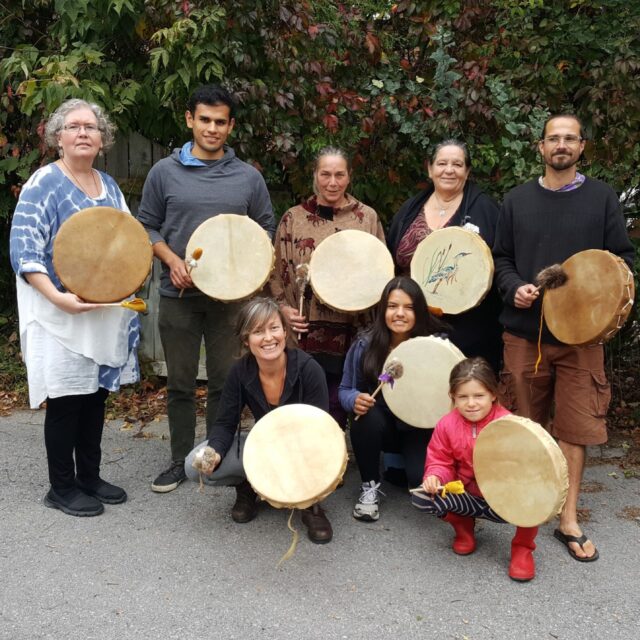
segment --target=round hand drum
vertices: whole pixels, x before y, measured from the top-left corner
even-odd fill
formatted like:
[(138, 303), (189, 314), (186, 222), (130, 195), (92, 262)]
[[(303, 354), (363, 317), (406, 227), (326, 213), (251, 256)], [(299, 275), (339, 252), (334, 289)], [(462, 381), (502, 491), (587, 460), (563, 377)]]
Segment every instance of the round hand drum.
[(534, 527), (546, 522), (557, 515), (563, 507), (568, 489), (568, 470), (564, 455), (551, 435), (537, 423), (519, 416), (511, 415), (494, 420), (481, 431), (477, 439), (473, 457), (473, 466), (476, 480), (484, 497), (491, 508), (509, 523), (523, 527)]
[(601, 250), (586, 250), (573, 255), (561, 265), (568, 278), (565, 284), (557, 288), (545, 290), (543, 301), (544, 318), (549, 329), (556, 338), (565, 344), (576, 345), (592, 344), (611, 339), (624, 324), (632, 309), (635, 292), (633, 274), (622, 259), (609, 252)]
[(225, 302), (231, 302), (246, 299), (261, 289), (267, 281), (274, 265), (275, 253), (270, 238), (264, 229), (248, 216), (233, 214), (219, 214), (205, 221), (195, 229), (186, 247), (186, 260), (190, 259), (196, 249), (202, 249), (202, 254), (190, 274), (194, 285), (209, 297)]
[(419, 243), (411, 261), (411, 276), (422, 288), (429, 305), (440, 308), (445, 314), (459, 314), (480, 304), (490, 289), (493, 280), (494, 266), (491, 250), (479, 234), (459, 227), (449, 227), (432, 232)]
[(246, 440), (243, 455), (243, 465), (248, 480), (258, 495), (276, 508), (293, 508), (304, 509), (322, 500), (335, 490), (341, 480), (347, 465), (347, 452), (344, 434), (336, 422), (328, 413), (314, 406), (301, 404), (280, 406), (262, 417), (251, 430)]
[(119, 302), (139, 290), (143, 284), (151, 268), (153, 253), (147, 232), (139, 222), (128, 213), (109, 207), (92, 207), (76, 212), (61, 225), (53, 244), (53, 264), (55, 272), (66, 289), (88, 302), (101, 303)]
[(448, 394), (449, 388), (449, 376), (452, 368), (466, 357), (451, 341), (431, 336), (408, 339), (391, 351), (385, 363), (385, 369), (390, 359), (396, 359), (402, 366), (402, 375), (395, 380), (393, 387), (389, 384), (383, 384), (382, 391), (385, 401), (395, 416), (410, 425), (420, 428), (434, 428), (439, 419), (451, 409), (451, 402)]
[(384, 287), (394, 275), (393, 259), (383, 242), (373, 235), (360, 230), (343, 230), (322, 240), (311, 256), (309, 267), (310, 283), (314, 293), (321, 302), (335, 310), (343, 312), (360, 312), (372, 307), (380, 300)]

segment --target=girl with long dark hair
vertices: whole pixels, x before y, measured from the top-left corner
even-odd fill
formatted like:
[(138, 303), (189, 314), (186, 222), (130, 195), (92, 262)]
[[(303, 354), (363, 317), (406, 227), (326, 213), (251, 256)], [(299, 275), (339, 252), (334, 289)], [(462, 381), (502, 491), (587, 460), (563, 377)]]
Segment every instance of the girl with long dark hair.
[(386, 405), (381, 395), (373, 398), (371, 394), (378, 384), (378, 377), (391, 350), (407, 339), (442, 332), (445, 326), (429, 312), (426, 300), (420, 286), (409, 277), (395, 277), (384, 287), (372, 327), (355, 340), (348, 353), (339, 390), (340, 402), (345, 410), (353, 413), (359, 418), (352, 421), (350, 433), (353, 449), (362, 480), (362, 492), (352, 514), (357, 520), (374, 521), (379, 518), (380, 452), (400, 452), (404, 456), (407, 479), (411, 487), (421, 483), (425, 459), (425, 453), (432, 430), (414, 428), (395, 417)]

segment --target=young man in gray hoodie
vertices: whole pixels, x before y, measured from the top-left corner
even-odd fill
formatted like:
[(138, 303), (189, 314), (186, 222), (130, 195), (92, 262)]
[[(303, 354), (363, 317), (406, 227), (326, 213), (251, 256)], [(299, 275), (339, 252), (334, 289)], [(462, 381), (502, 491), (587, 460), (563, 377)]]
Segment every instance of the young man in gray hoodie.
[(185, 260), (186, 246), (194, 230), (204, 221), (221, 213), (248, 215), (273, 236), (276, 225), (266, 184), (256, 169), (237, 158), (226, 142), (235, 124), (235, 104), (230, 94), (217, 84), (197, 88), (190, 98), (185, 116), (187, 127), (192, 130), (193, 139), (153, 166), (145, 182), (138, 217), (148, 232), (155, 256), (164, 264), (160, 284), (159, 329), (167, 367), (168, 409), (172, 464), (153, 481), (152, 490), (162, 493), (172, 491), (185, 479), (184, 460), (194, 445), (196, 414), (195, 391), (202, 338), (204, 337), (208, 380), (207, 429), (213, 424), (222, 387), (233, 357), (233, 326), (237, 305), (215, 301), (194, 288)]

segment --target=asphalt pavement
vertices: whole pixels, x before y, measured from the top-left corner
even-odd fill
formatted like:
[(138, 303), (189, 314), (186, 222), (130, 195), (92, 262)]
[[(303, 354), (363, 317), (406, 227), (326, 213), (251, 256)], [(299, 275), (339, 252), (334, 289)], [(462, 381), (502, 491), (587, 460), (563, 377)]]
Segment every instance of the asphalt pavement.
[(537, 538), (537, 577), (531, 583), (515, 583), (507, 577), (512, 526), (484, 522), (479, 526), (477, 552), (464, 558), (451, 552), (451, 529), (444, 523), (413, 509), (401, 489), (386, 485), (378, 523), (359, 523), (350, 515), (360, 482), (355, 467), (350, 463), (343, 487), (326, 499), (325, 506), (334, 528), (334, 540), (325, 546), (310, 543), (297, 516), (301, 537), (294, 556), (277, 568), (277, 562), (290, 544), (287, 514), (263, 504), (254, 522), (236, 525), (228, 515), (235, 495), (232, 489), (206, 487), (202, 494), (195, 483), (185, 483), (169, 494), (152, 494), (149, 484), (169, 459), (165, 421), (148, 427), (149, 438), (133, 437), (136, 429), (122, 430), (122, 421), (108, 422), (103, 441), (103, 477), (126, 488), (130, 499), (123, 505), (107, 506), (104, 515), (92, 518), (74, 518), (42, 505), (48, 486), (42, 430), (43, 412), (22, 411), (0, 419), (0, 632), (1, 640), (254, 639), (354, 640), (367, 639), (545, 639), (582, 640), (591, 638), (632, 639), (640, 638), (640, 479), (625, 476), (615, 460), (625, 449), (592, 449), (581, 504), (591, 519), (583, 527), (599, 548), (601, 558), (595, 563), (577, 563), (552, 535), (554, 523), (543, 525)]

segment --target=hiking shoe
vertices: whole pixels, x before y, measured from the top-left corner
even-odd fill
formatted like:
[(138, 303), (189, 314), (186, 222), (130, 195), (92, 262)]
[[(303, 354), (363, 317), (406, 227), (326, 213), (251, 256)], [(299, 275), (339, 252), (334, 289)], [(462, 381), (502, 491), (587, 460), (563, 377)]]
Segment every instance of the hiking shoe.
[(154, 492), (163, 493), (169, 492), (175, 490), (186, 478), (184, 467), (184, 461), (172, 462), (171, 466), (160, 474), (153, 482), (150, 487)]
[(301, 517), (303, 524), (308, 528), (308, 536), (311, 541), (316, 544), (325, 544), (332, 540), (333, 533), (331, 525), (323, 509), (317, 503), (312, 506), (301, 511)]
[(235, 486), (236, 492), (236, 500), (231, 511), (231, 518), (237, 523), (248, 523), (256, 517), (258, 506), (257, 495), (247, 480)]
[(69, 515), (81, 517), (88, 517), (100, 515), (104, 512), (104, 506), (99, 500), (84, 493), (75, 486), (67, 490), (57, 491), (51, 488), (45, 496), (44, 501), (45, 506), (58, 509)]
[(76, 485), (82, 492), (99, 500), (100, 502), (108, 504), (119, 504), (127, 501), (127, 495), (124, 489), (99, 478), (95, 481), (85, 484), (76, 479)]
[(373, 480), (361, 484), (361, 494), (353, 510), (353, 517), (362, 521), (372, 522), (379, 520), (379, 501), (378, 494), (384, 495), (380, 490), (380, 483)]

